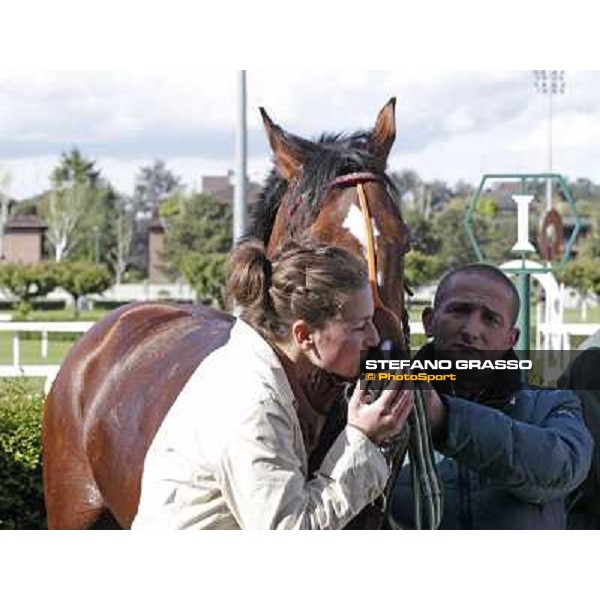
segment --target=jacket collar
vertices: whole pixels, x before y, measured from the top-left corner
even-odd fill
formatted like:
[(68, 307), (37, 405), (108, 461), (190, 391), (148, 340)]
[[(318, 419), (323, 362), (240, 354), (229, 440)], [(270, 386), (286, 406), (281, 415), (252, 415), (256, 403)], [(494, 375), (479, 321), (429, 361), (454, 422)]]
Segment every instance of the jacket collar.
[(296, 400), (289, 379), (281, 362), (275, 351), (263, 336), (241, 318), (237, 318), (231, 331), (230, 340), (235, 348), (240, 360), (251, 362), (256, 365), (256, 369), (267, 383), (280, 394), (285, 401), (292, 409), (296, 409)]
[(283, 370), (281, 363), (275, 351), (263, 336), (241, 318), (237, 318), (231, 332), (230, 339), (251, 356), (255, 356), (261, 361), (273, 369), (279, 369)]
[[(475, 397), (470, 399), (490, 406), (499, 408), (507, 404), (515, 393), (524, 387), (521, 370), (498, 370), (493, 373), (484, 389)], [(433, 386), (438, 393), (454, 396), (460, 396), (460, 389), (456, 389), (451, 381), (436, 381), (432, 382)], [(434, 360), (436, 355), (433, 342), (429, 342), (418, 351), (414, 357), (414, 360)], [(507, 351), (504, 359), (509, 360), (519, 360), (513, 349)]]

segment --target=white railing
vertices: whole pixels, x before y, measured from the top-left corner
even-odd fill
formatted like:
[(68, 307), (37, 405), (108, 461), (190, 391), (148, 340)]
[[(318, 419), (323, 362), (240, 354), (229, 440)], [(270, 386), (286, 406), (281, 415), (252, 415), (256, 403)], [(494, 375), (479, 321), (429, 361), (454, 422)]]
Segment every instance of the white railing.
[[(12, 363), (8, 365), (0, 365), (0, 377), (45, 377), (44, 393), (48, 393), (60, 367), (60, 364), (22, 364), (21, 357), (21, 343), (19, 335), (22, 332), (35, 332), (41, 334), (40, 358), (44, 359), (48, 357), (49, 340), (48, 333), (55, 332), (84, 333), (93, 326), (95, 322), (0, 322), (0, 332), (13, 332), (12, 357)], [(424, 333), (423, 324), (418, 322), (410, 322), (410, 330), (412, 334)]]
[[(84, 333), (93, 326), (95, 322), (6, 322), (0, 321), (0, 332), (12, 332), (12, 361), (10, 365), (0, 365), (0, 377), (41, 377), (45, 378), (44, 392), (48, 392), (60, 368), (60, 364), (22, 364), (21, 357), (21, 341), (19, 336), (20, 332), (33, 332), (40, 333), (40, 359), (47, 359), (49, 347), (48, 333), (54, 332)], [(549, 325), (541, 322), (538, 326), (539, 334), (546, 336), (560, 336), (561, 342), (561, 349), (571, 350), (571, 336), (589, 336), (600, 330), (600, 323), (563, 323)], [(409, 325), (412, 334), (423, 334), (424, 330), (421, 321), (411, 321)]]
[[(557, 323), (553, 324), (541, 323), (537, 325), (539, 333), (545, 336), (560, 336), (560, 350), (571, 350), (571, 336), (584, 336), (588, 337), (600, 330), (600, 323), (570, 323)], [(542, 347), (541, 342), (538, 347)]]
[(0, 377), (45, 377), (44, 393), (48, 392), (58, 372), (60, 365), (36, 364), (22, 364), (21, 357), (21, 341), (19, 336), (20, 332), (35, 332), (41, 334), (40, 349), (40, 359), (47, 359), (49, 346), (48, 332), (84, 333), (94, 325), (94, 322), (0, 322), (0, 332), (12, 332), (12, 361), (10, 365), (0, 365)]
[(417, 321), (415, 322), (409, 322), (409, 329), (411, 334), (425, 334), (424, 327), (421, 321)]

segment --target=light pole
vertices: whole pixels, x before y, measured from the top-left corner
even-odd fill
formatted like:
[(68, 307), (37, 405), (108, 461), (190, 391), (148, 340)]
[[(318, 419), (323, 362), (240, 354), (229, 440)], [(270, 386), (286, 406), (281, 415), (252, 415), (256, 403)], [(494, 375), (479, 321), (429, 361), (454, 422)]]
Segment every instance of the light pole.
[(247, 127), (246, 120), (246, 72), (242, 70), (238, 72), (238, 84), (237, 88), (238, 96), (237, 101), (238, 117), (236, 135), (236, 173), (233, 214), (233, 225), (234, 229), (233, 236), (234, 244), (245, 234), (247, 216), (246, 197), (246, 173), (247, 167), (246, 160), (247, 146), (246, 131)]
[[(534, 84), (537, 92), (548, 95), (548, 173), (552, 175), (553, 169), (553, 142), (552, 133), (553, 111), (553, 98), (555, 94), (564, 94), (565, 88), (565, 70), (533, 70)], [(549, 177), (546, 181), (546, 211), (552, 210), (552, 178)]]
[(0, 262), (5, 261), (5, 229), (8, 221), (9, 197), (9, 190), (12, 178), (9, 172), (0, 169)]

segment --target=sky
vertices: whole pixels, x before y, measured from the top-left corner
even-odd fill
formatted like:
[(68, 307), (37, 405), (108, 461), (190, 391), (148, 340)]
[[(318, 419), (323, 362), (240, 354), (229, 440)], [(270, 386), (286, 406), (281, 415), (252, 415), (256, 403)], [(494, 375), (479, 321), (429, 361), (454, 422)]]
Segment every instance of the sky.
[[(415, 169), (424, 180), (441, 179), (452, 185), (460, 179), (477, 184), (484, 173), (549, 171), (549, 96), (535, 92), (532, 71), (318, 71), (247, 71), (248, 172), (251, 179), (261, 182), (270, 167), (270, 153), (257, 107), (264, 106), (274, 121), (290, 132), (309, 138), (326, 131), (351, 131), (373, 127), (377, 113), (390, 97), (396, 96), (397, 137), (389, 159), (388, 170)], [(235, 166), (235, 140), (238, 71), (189, 71), (0, 71), (0, 169), (11, 176), (0, 179), (9, 195), (20, 200), (48, 189), (51, 169), (58, 163), (61, 153), (76, 145), (105, 175), (121, 193), (132, 194), (137, 171), (161, 158), (189, 189), (199, 189), (202, 175), (224, 175)], [(565, 94), (553, 96), (553, 171), (571, 178), (582, 177), (600, 180), (600, 71), (565, 71)]]

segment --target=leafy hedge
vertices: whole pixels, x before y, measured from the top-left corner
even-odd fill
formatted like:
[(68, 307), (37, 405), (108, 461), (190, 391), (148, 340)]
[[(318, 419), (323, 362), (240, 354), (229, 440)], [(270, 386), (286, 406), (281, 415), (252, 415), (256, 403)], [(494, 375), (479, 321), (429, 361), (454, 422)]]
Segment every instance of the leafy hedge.
[(0, 381), (0, 529), (42, 529), (46, 527), (43, 493), (41, 461), (41, 428), (43, 405), (43, 394), (30, 383), (7, 379)]

